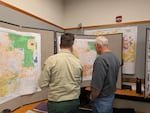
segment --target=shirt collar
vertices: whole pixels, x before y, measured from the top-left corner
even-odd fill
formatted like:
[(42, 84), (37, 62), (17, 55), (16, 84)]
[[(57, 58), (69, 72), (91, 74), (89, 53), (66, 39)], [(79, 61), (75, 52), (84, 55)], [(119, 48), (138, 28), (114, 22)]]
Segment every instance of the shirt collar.
[(72, 52), (68, 49), (62, 49), (61, 48), (60, 53), (70, 53)]

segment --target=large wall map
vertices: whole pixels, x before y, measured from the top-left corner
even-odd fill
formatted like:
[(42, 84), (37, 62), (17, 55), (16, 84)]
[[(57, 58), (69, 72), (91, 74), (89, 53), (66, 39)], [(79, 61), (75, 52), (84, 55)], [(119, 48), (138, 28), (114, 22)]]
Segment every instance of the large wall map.
[(103, 29), (91, 30), (87, 30), (83, 33), (86, 35), (103, 35), (112, 34), (119, 33), (123, 33), (123, 59), (124, 63), (123, 68), (123, 73), (126, 74), (135, 74), (135, 68), (136, 56), (136, 52), (137, 36), (137, 26), (132, 26), (130, 27), (121, 27), (113, 28)]
[[(95, 39), (78, 39), (76, 38), (74, 42), (73, 49), (73, 54), (78, 58), (79, 58), (80, 61), (83, 69), (83, 81), (87, 80), (91, 80), (92, 78), (91, 74), (92, 75), (93, 68), (93, 64), (96, 58), (97, 54), (95, 48)], [(60, 50), (60, 46), (59, 48), (60, 42), (60, 36), (59, 35), (57, 39), (57, 43), (58, 53)]]
[(37, 91), (37, 82), (41, 69), (41, 38), (40, 34), (34, 33), (25, 32), (21, 32), (3, 28), (0, 28), (0, 104), (5, 102), (9, 100), (19, 96), (33, 93)]

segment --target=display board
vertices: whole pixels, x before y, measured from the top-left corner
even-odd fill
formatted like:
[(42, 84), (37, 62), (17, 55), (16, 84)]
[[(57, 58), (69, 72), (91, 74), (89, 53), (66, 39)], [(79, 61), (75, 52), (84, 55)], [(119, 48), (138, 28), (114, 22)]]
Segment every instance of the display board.
[(41, 72), (41, 38), (40, 34), (31, 32), (22, 32), (1, 27), (0, 28), (0, 51), (1, 55), (0, 62), (0, 104), (1, 104), (16, 97), (23, 95), (31, 94), (37, 92), (39, 88), (38, 87), (37, 88), (38, 84), (37, 82)]
[[(101, 28), (103, 32), (104, 29), (108, 29), (112, 30), (114, 28), (118, 28), (116, 29), (121, 28), (128, 28), (128, 27), (132, 29), (132, 27), (136, 29), (135, 27), (137, 27), (137, 35), (136, 48), (134, 52), (135, 54), (136, 52), (135, 61), (135, 74), (123, 74), (123, 77), (126, 78), (132, 79), (133, 77), (133, 79), (137, 77), (143, 79), (144, 79), (145, 71), (145, 49), (146, 33), (146, 28), (150, 28), (150, 22), (145, 22), (147, 23), (142, 23), (126, 24), (117, 24), (113, 26), (109, 25), (103, 26), (104, 25), (97, 26), (87, 27), (80, 29), (69, 29), (64, 31), (66, 32), (73, 33), (78, 34), (76, 33), (80, 34), (84, 34), (86, 30), (87, 31), (94, 31), (92, 30), (97, 31), (95, 30), (100, 31), (101, 31)], [(133, 30), (129, 30), (130, 33)], [(116, 32), (115, 30), (114, 32)]]
[[(38, 42), (40, 46), (41, 45), (40, 49), (41, 53), (40, 52), (41, 56), (41, 67), (43, 67), (44, 63), (44, 62), (48, 56), (52, 55), (54, 52), (54, 32), (52, 31), (38, 30), (34, 29), (22, 28), (18, 26), (15, 26), (3, 23), (0, 23), (0, 27), (2, 28), (11, 29), (16, 31), (16, 33), (21, 32), (19, 33), (25, 32), (30, 34), (31, 33), (40, 35), (41, 39), (41, 44), (39, 40)], [(27, 104), (38, 101), (45, 99), (47, 99), (47, 88), (45, 88), (45, 89), (39, 92), (30, 94), (28, 93), (25, 94), (27, 95), (20, 96), (16, 96), (16, 98), (10, 99), (11, 100), (5, 102), (4, 104), (3, 101), (0, 105), (0, 111), (6, 108), (6, 107), (12, 109), (12, 110), (24, 105)], [(38, 71), (37, 73), (34, 73), (36, 77), (36, 74), (39, 75)], [(21, 88), (20, 90), (23, 91), (25, 90)], [(7, 42), (6, 40), (5, 43), (2, 44), (7, 44)], [(13, 46), (20, 46), (17, 44), (15, 45)], [(35, 45), (33, 44), (35, 43), (31, 44), (31, 45)], [(27, 64), (29, 63), (31, 62), (27, 62)], [(2, 101), (1, 99), (0, 97), (0, 101)], [(12, 44), (15, 44), (15, 40), (14, 43)], [(7, 56), (12, 56), (10, 55), (9, 55)], [(37, 60), (36, 57), (35, 60)], [(11, 47), (10, 50), (12, 49)], [(29, 58), (28, 60), (30, 60)], [(0, 96), (2, 96), (1, 94)], [(28, 82), (27, 83), (28, 85)]]
[(145, 70), (145, 97), (148, 97), (150, 94), (150, 30), (148, 27), (146, 31), (147, 35), (146, 40), (146, 45), (145, 43), (146, 47), (146, 53), (145, 66), (146, 67)]
[[(75, 40), (73, 48), (74, 52), (75, 55), (80, 59), (83, 69), (83, 78), (82, 87), (89, 86), (90, 86), (90, 82), (92, 77), (93, 64), (95, 59), (97, 55), (96, 51), (95, 50), (95, 40), (96, 36), (92, 35), (75, 35)], [(114, 34), (104, 35), (107, 39), (108, 37), (109, 42), (109, 46), (110, 48), (113, 52), (119, 59), (121, 64), (122, 62), (122, 33), (118, 33), (120, 34)], [(118, 79), (117, 84), (117, 88), (121, 89), (121, 78), (122, 72), (122, 68), (121, 66)], [(58, 34), (57, 41), (57, 45), (58, 49), (57, 49), (59, 52), (60, 48), (59, 49), (60, 41), (60, 35), (62, 34)]]
[(85, 30), (84, 34), (87, 35), (100, 35), (116, 33), (123, 33), (123, 59), (124, 63), (123, 68), (123, 74), (135, 74), (135, 70), (136, 56), (136, 52), (137, 36), (137, 26), (131, 26), (129, 27), (123, 27), (109, 28), (105, 29), (89, 30)]

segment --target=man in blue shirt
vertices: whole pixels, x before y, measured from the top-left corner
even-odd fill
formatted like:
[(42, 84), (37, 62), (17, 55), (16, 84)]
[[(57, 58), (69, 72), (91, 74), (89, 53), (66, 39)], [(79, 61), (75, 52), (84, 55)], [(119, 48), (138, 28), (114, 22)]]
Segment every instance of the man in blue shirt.
[(92, 107), (93, 113), (113, 113), (112, 106), (114, 98), (114, 93), (116, 89), (116, 85), (117, 79), (118, 74), (120, 65), (119, 59), (114, 55), (108, 47), (108, 39), (103, 36), (100, 36), (96, 38), (96, 42), (95, 47), (96, 45), (96, 50), (99, 55), (96, 59), (94, 63), (93, 70), (92, 80), (91, 85), (91, 91)]

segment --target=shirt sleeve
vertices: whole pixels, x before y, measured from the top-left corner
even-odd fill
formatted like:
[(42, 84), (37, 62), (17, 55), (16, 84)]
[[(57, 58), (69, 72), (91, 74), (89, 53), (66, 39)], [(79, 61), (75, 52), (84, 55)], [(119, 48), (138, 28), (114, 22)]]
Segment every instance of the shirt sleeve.
[(100, 95), (100, 93), (103, 87), (106, 75), (107, 72), (105, 71), (107, 71), (105, 63), (103, 59), (101, 58), (97, 58), (94, 63), (93, 69), (93, 73), (92, 77), (91, 86), (92, 87), (98, 91)]
[(47, 60), (44, 65), (44, 67), (42, 71), (38, 82), (39, 82), (39, 86), (42, 88), (43, 87), (45, 87), (49, 85), (51, 72), (50, 66), (50, 62), (49, 64)]

